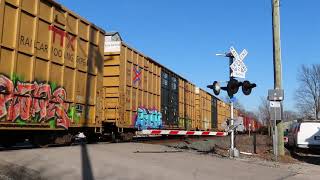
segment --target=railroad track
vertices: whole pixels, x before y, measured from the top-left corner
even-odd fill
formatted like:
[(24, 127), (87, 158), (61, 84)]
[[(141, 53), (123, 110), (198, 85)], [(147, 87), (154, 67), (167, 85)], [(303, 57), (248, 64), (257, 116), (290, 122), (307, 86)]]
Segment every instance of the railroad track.
[(149, 144), (163, 144), (163, 145), (175, 143), (179, 143), (184, 142), (188, 144), (189, 143), (200, 141), (203, 141), (213, 139), (218, 139), (223, 137), (207, 136), (170, 136), (160, 136), (162, 137), (144, 138), (138, 138), (133, 140), (132, 142), (146, 143)]
[[(189, 143), (211, 139), (221, 138), (222, 137), (204, 136), (175, 136), (153, 136), (149, 137), (134, 137), (133, 140), (129, 141), (123, 141), (113, 142), (110, 140), (99, 141), (92, 143), (87, 143), (90, 144), (100, 144), (121, 143), (131, 143), (129, 142), (138, 143), (155, 144), (164, 145), (177, 143), (181, 143), (183, 142), (188, 144)], [(32, 149), (41, 148), (34, 145), (27, 141), (23, 143), (18, 143), (9, 148), (1, 147), (0, 145), (0, 151), (22, 150), (27, 149)], [(68, 145), (48, 144), (48, 145), (43, 148), (66, 147), (67, 147)], [(70, 145), (69, 146), (74, 146), (79, 145), (82, 143), (78, 142), (75, 142)]]

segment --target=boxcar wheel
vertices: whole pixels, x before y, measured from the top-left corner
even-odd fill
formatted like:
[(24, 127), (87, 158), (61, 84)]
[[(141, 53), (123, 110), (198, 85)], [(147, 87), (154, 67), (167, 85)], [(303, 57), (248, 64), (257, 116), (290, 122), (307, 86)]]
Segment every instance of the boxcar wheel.
[(113, 133), (111, 137), (112, 138), (112, 142), (115, 143), (119, 143), (121, 141), (116, 133)]
[(127, 142), (129, 142), (133, 140), (134, 135), (135, 134), (131, 132), (127, 132), (125, 133), (121, 133), (120, 137), (121, 135), (121, 140)]
[(65, 135), (57, 137), (55, 137), (55, 144), (62, 145), (71, 145), (73, 140), (73, 136), (70, 134), (65, 134)]
[(44, 135), (45, 136), (38, 136), (40, 135), (36, 136), (33, 138), (32, 144), (37, 147), (44, 148), (45, 148), (49, 147), (50, 141), (48, 136)]
[(5, 148), (10, 148), (16, 144), (13, 142), (3, 142), (1, 145)]
[(112, 133), (111, 138), (112, 142), (115, 143), (116, 141), (116, 137), (115, 133)]

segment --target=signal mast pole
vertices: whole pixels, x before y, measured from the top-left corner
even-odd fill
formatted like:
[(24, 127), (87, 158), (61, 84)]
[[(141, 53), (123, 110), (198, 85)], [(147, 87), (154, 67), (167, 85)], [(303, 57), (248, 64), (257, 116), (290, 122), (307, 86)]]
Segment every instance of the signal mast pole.
[[(230, 123), (230, 127), (232, 127), (231, 133), (231, 137), (230, 146), (231, 144), (230, 151), (230, 157), (235, 157), (235, 156), (237, 157), (236, 153), (235, 155), (234, 140), (234, 114), (233, 107), (234, 105), (233, 100), (230, 100), (230, 119), (231, 117)], [(229, 76), (230, 82), (232, 78), (231, 73), (232, 75), (232, 71), (231, 67), (230, 67), (234, 60), (233, 54), (229, 53), (228, 52), (227, 57), (229, 57), (229, 72), (230, 78)]]

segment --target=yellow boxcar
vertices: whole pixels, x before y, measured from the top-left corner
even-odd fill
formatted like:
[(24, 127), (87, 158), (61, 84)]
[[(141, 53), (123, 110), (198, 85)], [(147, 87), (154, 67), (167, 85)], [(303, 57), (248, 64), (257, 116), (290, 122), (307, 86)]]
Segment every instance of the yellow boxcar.
[(205, 91), (199, 88), (196, 88), (196, 126), (201, 130), (207, 130), (211, 129), (212, 110), (211, 103), (212, 99), (212, 95), (211, 95)]
[(185, 81), (181, 79), (179, 79), (179, 128), (182, 129), (188, 129), (192, 128), (190, 126), (192, 125), (188, 125), (186, 118), (186, 105), (185, 100), (186, 102), (185, 91)]
[(186, 113), (185, 120), (187, 125), (186, 128), (191, 130), (195, 130), (197, 129), (196, 118), (196, 111), (195, 106), (196, 108), (195, 95), (195, 85), (187, 81), (185, 81), (185, 87), (184, 91), (185, 95), (185, 109)]
[(104, 31), (56, 2), (48, 0), (0, 0), (0, 38), (1, 42), (0, 47), (0, 129), (47, 129), (51, 130), (56, 129), (67, 129), (70, 127), (101, 127), (100, 119), (101, 115), (99, 101), (97, 101), (97, 97), (102, 89), (103, 65)]
[(104, 104), (103, 122), (113, 124), (119, 128), (138, 128), (143, 125), (139, 123), (138, 119), (141, 117), (153, 118), (158, 119), (153, 121), (153, 123), (157, 122), (157, 124), (153, 124), (154, 128), (163, 125), (159, 121), (161, 118), (161, 106), (160, 102), (161, 86), (161, 67), (155, 61), (139, 52), (121, 41), (121, 39), (114, 39), (118, 34), (111, 34), (106, 36), (106, 43), (104, 59), (104, 79), (103, 83), (104, 89)]
[[(231, 111), (230, 104), (225, 102), (221, 100), (218, 100), (217, 105), (217, 126), (218, 130), (224, 130), (226, 125), (226, 121), (231, 118), (231, 114), (230, 109)], [(235, 120), (237, 118), (239, 114), (239, 110), (238, 110), (234, 108), (233, 112), (233, 116)]]

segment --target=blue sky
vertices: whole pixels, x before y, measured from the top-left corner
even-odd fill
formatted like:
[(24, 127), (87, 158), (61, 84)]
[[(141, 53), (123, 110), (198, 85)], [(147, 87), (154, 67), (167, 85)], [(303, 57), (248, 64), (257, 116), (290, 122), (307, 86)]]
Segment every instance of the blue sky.
[[(228, 80), (228, 62), (226, 58), (215, 56), (215, 54), (227, 51), (230, 46), (234, 46), (238, 52), (245, 48), (249, 53), (244, 62), (248, 69), (246, 76), (247, 80), (254, 82), (259, 86), (254, 89), (250, 96), (244, 96), (240, 90), (237, 96), (241, 103), (249, 110), (257, 110), (261, 96), (267, 97), (267, 90), (273, 88), (273, 74), (271, 0), (201, 0), (197, 1), (191, 0), (112, 0), (57, 0), (62, 4), (92, 22), (108, 31), (116, 31), (120, 32), (125, 42), (186, 78), (198, 86), (209, 91), (205, 86), (216, 80)], [(320, 63), (320, 11), (320, 1), (316, 0), (301, 1), (295, 0), (281, 0), (281, 32), (282, 52), (283, 86), (285, 90), (285, 109), (295, 109), (294, 91), (298, 88), (297, 77), (297, 72), (300, 65)], [(221, 97), (225, 97), (227, 93), (223, 92)]]

